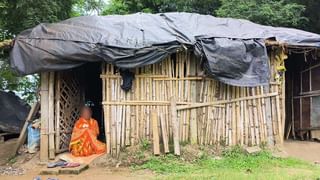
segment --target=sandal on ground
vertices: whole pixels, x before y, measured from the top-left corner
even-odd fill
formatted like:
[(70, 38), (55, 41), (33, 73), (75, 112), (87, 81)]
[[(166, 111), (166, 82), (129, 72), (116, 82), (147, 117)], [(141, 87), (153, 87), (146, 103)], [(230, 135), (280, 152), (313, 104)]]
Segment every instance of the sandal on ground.
[(67, 163), (63, 166), (61, 167), (64, 168), (72, 168), (80, 166), (80, 163), (72, 162), (68, 163)]
[(55, 162), (49, 163), (47, 164), (47, 168), (51, 168), (65, 166), (67, 163), (68, 165), (68, 162), (60, 160)]

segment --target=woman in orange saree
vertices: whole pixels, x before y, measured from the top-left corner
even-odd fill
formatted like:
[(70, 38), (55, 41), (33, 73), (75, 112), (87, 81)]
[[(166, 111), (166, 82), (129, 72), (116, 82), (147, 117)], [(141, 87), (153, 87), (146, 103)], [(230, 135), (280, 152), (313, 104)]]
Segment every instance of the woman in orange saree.
[(77, 121), (74, 126), (70, 143), (69, 148), (70, 151), (72, 155), (77, 156), (88, 156), (93, 154), (97, 154), (104, 153), (106, 150), (106, 145), (98, 140), (97, 141), (97, 137), (99, 134), (99, 129), (97, 121), (95, 119), (91, 118), (91, 113), (92, 115), (91, 109), (88, 107), (84, 107), (81, 112), (81, 117)]

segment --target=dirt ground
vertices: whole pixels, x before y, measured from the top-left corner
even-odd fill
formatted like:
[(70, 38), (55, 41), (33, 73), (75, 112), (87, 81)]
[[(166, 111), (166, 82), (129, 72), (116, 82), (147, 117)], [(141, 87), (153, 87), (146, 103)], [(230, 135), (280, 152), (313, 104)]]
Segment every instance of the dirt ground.
[[(155, 174), (147, 170), (133, 171), (130, 168), (122, 166), (134, 160), (134, 156), (129, 153), (122, 158), (122, 162), (119, 168), (114, 164), (120, 164), (117, 162), (105, 162), (105, 157), (98, 159), (91, 164), (90, 165), (88, 170), (86, 170), (79, 175), (52, 175), (40, 176), (39, 173), (41, 169), (45, 167), (45, 165), (40, 165), (38, 159), (39, 159), (38, 154), (33, 154), (33, 155), (25, 153), (15, 158), (10, 158), (12, 155), (12, 150), (14, 146), (16, 140), (11, 140), (0, 145), (0, 163), (2, 163), (0, 167), (9, 167), (14, 169), (17, 168), (16, 172), (21, 170), (18, 168), (23, 169), (22, 175), (0, 175), (0, 180), (19, 180), (21, 179), (32, 180), (39, 176), (43, 180), (47, 180), (48, 178), (52, 178), (62, 180), (89, 180), (94, 179), (94, 180), (117, 179), (121, 180), (124, 179), (153, 179), (155, 176)], [(284, 150), (281, 153), (287, 156), (293, 157), (308, 161), (312, 163), (316, 162), (320, 163), (320, 142), (300, 141), (285, 141), (285, 142), (282, 148), (280, 148)], [(186, 157), (192, 157), (192, 155), (196, 157), (200, 156), (195, 152), (188, 150), (189, 154), (187, 152)], [(128, 162), (124, 162), (125, 158)], [(131, 151), (136, 151), (136, 148)], [(4, 162), (8, 162), (5, 165)], [(9, 164), (8, 159), (10, 159)]]
[[(129, 168), (125, 167), (121, 167), (116, 168), (116, 164), (119, 164), (119, 162), (105, 162), (105, 157), (103, 156), (97, 159), (91, 164), (89, 165), (89, 169), (86, 170), (79, 175), (44, 175), (46, 176), (39, 175), (41, 169), (45, 168), (45, 165), (39, 163), (39, 153), (35, 154), (30, 154), (26, 153), (24, 148), (20, 151), (20, 155), (13, 159), (13, 154), (12, 150), (14, 147), (17, 139), (13, 139), (1, 144), (0, 143), (0, 180), (32, 180), (39, 176), (41, 180), (46, 180), (50, 178), (62, 180), (89, 180), (94, 179), (94, 180), (117, 179), (121, 180), (124, 179), (150, 179), (155, 175), (151, 172), (146, 170), (142, 171), (133, 171)], [(1, 175), (4, 171), (9, 175)], [(110, 165), (106, 168), (105, 165)]]
[(294, 140), (289, 140), (284, 142), (283, 149), (286, 154), (291, 157), (293, 157), (304, 160), (314, 163), (320, 163), (320, 142), (314, 141), (315, 142), (307, 141), (302, 141), (298, 140), (292, 141)]
[(8, 157), (9, 158), (13, 156), (13, 152), (12, 152), (16, 143), (17, 139), (13, 139), (9, 140), (4, 142), (5, 143), (0, 143), (0, 165), (2, 165), (8, 161)]
[(154, 176), (151, 172), (145, 171), (132, 172), (130, 169), (126, 168), (120, 168), (114, 169), (99, 167), (93, 167), (95, 168), (90, 168), (79, 175), (49, 175), (41, 176), (43, 175), (38, 175), (39, 171), (37, 169), (29, 171), (25, 174), (21, 176), (0, 176), (0, 180), (32, 180), (37, 177), (39, 177), (43, 180), (47, 180), (48, 178), (52, 178), (62, 180), (105, 180), (110, 179), (110, 180), (114, 179), (118, 180), (139, 179), (150, 179)]

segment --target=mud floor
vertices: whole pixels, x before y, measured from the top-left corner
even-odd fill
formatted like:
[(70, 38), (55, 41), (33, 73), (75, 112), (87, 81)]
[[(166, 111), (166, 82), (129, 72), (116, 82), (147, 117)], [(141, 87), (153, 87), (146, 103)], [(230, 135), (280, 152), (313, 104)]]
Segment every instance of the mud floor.
[(320, 142), (314, 141), (315, 142), (309, 141), (302, 141), (298, 140), (292, 141), (294, 140), (289, 140), (284, 142), (283, 149), (287, 154), (288, 156), (293, 157), (304, 160), (314, 163), (320, 163)]
[(13, 139), (6, 141), (2, 143), (0, 143), (0, 166), (6, 163), (7, 163), (7, 162), (13, 155), (13, 150), (16, 144), (17, 139)]

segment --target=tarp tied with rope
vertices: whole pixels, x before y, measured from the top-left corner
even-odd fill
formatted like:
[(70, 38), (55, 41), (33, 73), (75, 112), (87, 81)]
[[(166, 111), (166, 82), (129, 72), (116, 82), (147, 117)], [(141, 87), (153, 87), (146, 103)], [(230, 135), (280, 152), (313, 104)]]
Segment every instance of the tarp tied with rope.
[(139, 13), (130, 15), (90, 16), (72, 18), (58, 23), (48, 24), (41, 24), (18, 35), (11, 53), (11, 66), (21, 74), (29, 74), (37, 72), (65, 70), (79, 66), (85, 63), (101, 61), (113, 64), (120, 68), (128, 69), (147, 65), (159, 62), (179, 49), (192, 49), (202, 62), (206, 74), (225, 83), (238, 86), (254, 86), (267, 84), (269, 80), (269, 74), (268, 59), (264, 40), (272, 38), (279, 42), (286, 43), (290, 45), (320, 47), (320, 36), (315, 34), (295, 29), (265, 26), (253, 23), (249, 21), (227, 18), (218, 18), (208, 15), (202, 15), (190, 13), (172, 13), (150, 14)]

